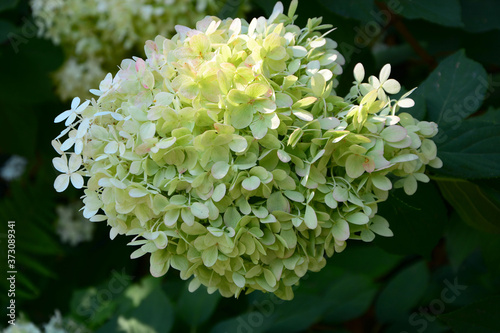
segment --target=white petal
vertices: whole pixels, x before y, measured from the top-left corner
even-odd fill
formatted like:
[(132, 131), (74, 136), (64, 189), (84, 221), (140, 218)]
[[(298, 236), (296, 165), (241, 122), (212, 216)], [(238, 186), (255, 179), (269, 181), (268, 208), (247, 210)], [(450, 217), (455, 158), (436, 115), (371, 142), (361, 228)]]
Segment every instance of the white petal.
[(97, 96), (101, 96), (103, 92), (99, 90), (95, 89), (90, 89), (89, 92)]
[(76, 154), (72, 154), (69, 161), (69, 170), (70, 172), (74, 172), (78, 170), (80, 167), (82, 162), (82, 158), (81, 156)]
[(69, 183), (69, 177), (67, 174), (63, 174), (61, 175), (60, 175), (55, 179), (54, 186), (57, 192), (61, 192), (65, 190), (68, 187)]
[(87, 101), (80, 105), (75, 111), (76, 113), (80, 113), (84, 111), (90, 103), (90, 102), (88, 99)]
[(68, 133), (71, 129), (70, 127), (69, 127), (65, 129), (54, 139), (57, 140)]
[(279, 15), (280, 14), (282, 14), (284, 9), (283, 5), (281, 2), (277, 2), (275, 5), (272, 13), (268, 20), (268, 23), (272, 23)]
[(80, 99), (79, 97), (75, 97), (72, 101), (71, 105), (71, 109), (74, 110), (77, 108), (80, 103)]
[(72, 111), (66, 120), (65, 125), (66, 126), (68, 126), (72, 124), (75, 120), (77, 116), (77, 114), (73, 111)]
[(52, 162), (55, 168), (60, 172), (64, 173), (68, 172), (67, 158), (64, 154), (63, 157), (57, 157), (52, 160)]
[(75, 154), (81, 155), (80, 154), (82, 153), (83, 147), (83, 141), (80, 139), (75, 141), (75, 146), (74, 150)]
[(58, 123), (61, 122), (67, 118), (72, 112), (72, 110), (69, 110), (65, 111), (60, 114), (55, 118), (54, 123)]
[(84, 183), (83, 177), (79, 174), (78, 173), (75, 173), (71, 174), (71, 182), (74, 187), (78, 189), (82, 188)]
[(51, 143), (54, 149), (58, 154), (62, 155), (65, 153), (60, 149), (61, 145), (60, 140), (59, 142), (56, 138), (55, 140), (52, 140)]
[(71, 137), (64, 141), (60, 148), (62, 151), (66, 151), (72, 147), (75, 142), (75, 138), (73, 137)]
[(89, 129), (90, 120), (87, 118), (85, 118), (80, 124), (78, 128), (78, 131), (76, 135), (76, 138), (81, 138), (86, 134), (88, 127)]

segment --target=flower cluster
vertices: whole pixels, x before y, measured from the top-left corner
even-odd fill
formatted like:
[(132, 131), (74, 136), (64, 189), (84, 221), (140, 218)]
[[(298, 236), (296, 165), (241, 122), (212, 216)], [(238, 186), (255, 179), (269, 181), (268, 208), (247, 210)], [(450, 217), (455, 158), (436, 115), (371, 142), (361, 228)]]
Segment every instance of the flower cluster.
[(88, 223), (88, 221), (79, 210), (79, 205), (71, 204), (66, 206), (58, 206), (56, 209), (58, 217), (56, 225), (56, 231), (63, 243), (67, 243), (74, 247), (81, 242), (90, 241), (92, 238), (94, 228), (94, 224)]
[(284, 299), (293, 298), (292, 288), (308, 270), (319, 271), (325, 264), (325, 256), (344, 250), (347, 239), (373, 240), (375, 235), (392, 236), (388, 222), (377, 214), (377, 203), (386, 200), (392, 186), (403, 186), (408, 195), (416, 191), (417, 181), (429, 181), (424, 172), (426, 165), (441, 167), (432, 138), (437, 132), (437, 124), (417, 121), (410, 114), (397, 112), (414, 104), (406, 92), (398, 101), (388, 96), (400, 92), (399, 82), (389, 78), (390, 66), (386, 64), (378, 78), (372, 76), (364, 83), (364, 67), (356, 65), (353, 87), (345, 99), (335, 93), (344, 60), (336, 49), (337, 43), (319, 31), (332, 28), (314, 17), (303, 29), (294, 24), (297, 2), (293, 1), (287, 15), (283, 14), (283, 6), (278, 1), (270, 18), (255, 18), (249, 23), (243, 20), (208, 17), (197, 23), (196, 30), (177, 25), (177, 33), (171, 40), (160, 36), (146, 43), (147, 59), (125, 59), (115, 77), (109, 73), (94, 92), (99, 98), (79, 106), (80, 100), (75, 100), (71, 109), (55, 118), (68, 126), (52, 144), (63, 157), (54, 159), (56, 167), (63, 172), (55, 186), (58, 191), (64, 190), (70, 181), (78, 188), (83, 186), (78, 175), (89, 177), (84, 192), (84, 216), (93, 221), (107, 221), (112, 239), (118, 234), (135, 236), (129, 245), (140, 246), (130, 257), (136, 258), (149, 253), (151, 275), (163, 276), (171, 266), (179, 271), (182, 279), (193, 277), (190, 284), (191, 291), (202, 284), (226, 297), (256, 290), (271, 292)]
[(221, 9), (221, 2), (216, 0), (96, 0), (85, 1), (75, 0), (31, 0), (32, 11), (40, 34), (58, 44), (62, 45), (67, 56), (67, 60), (54, 76), (57, 86), (58, 93), (62, 99), (67, 100), (74, 96), (89, 97), (88, 87), (97, 86), (107, 71), (114, 71), (119, 60), (141, 51), (145, 40), (152, 39), (158, 34), (169, 35), (174, 31), (174, 24), (181, 24), (190, 25), (201, 19), (206, 15), (214, 15)]

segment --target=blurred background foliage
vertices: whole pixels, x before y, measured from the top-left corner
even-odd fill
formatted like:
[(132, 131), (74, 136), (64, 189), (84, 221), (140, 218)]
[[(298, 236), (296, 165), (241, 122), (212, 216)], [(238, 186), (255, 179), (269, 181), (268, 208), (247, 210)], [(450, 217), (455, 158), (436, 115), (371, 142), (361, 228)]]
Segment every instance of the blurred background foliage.
[[(56, 173), (51, 164), (54, 152), (50, 142), (62, 128), (53, 124), (54, 117), (70, 105), (58, 101), (50, 75), (64, 61), (61, 49), (38, 37), (27, 1), (1, 0), (0, 5), (0, 110), (1, 114), (0, 149), (1, 174), (0, 187), (1, 304), (4, 310), (7, 303), (5, 271), (6, 255), (6, 221), (16, 220), (17, 308), (27, 319), (39, 325), (47, 322), (57, 308), (72, 325), (67, 332), (242, 332), (500, 332), (500, 18), (500, 2), (492, 0), (334, 0), (330, 1), (310, 0), (299, 2), (298, 25), (304, 25), (308, 17), (322, 16), (325, 22), (338, 28), (328, 36), (339, 43), (339, 50), (347, 60), (338, 90), (338, 95), (345, 95), (353, 79), (351, 72), (356, 63), (362, 62), (368, 74), (376, 74), (385, 63), (392, 63), (393, 74), (406, 90), (419, 86), (413, 95), (417, 104), (411, 111), (418, 119), (437, 122), (441, 133), (435, 138), (444, 167), (431, 173), (431, 183), (421, 186), (415, 195), (408, 197), (400, 189), (392, 191), (388, 201), (380, 205), (382, 215), (388, 219), (395, 236), (391, 238), (377, 238), (372, 244), (350, 241), (346, 251), (334, 255), (321, 272), (307, 274), (296, 289), (294, 301), (285, 302), (269, 295), (256, 292), (236, 299), (225, 299), (216, 294), (210, 295), (202, 288), (191, 294), (174, 269), (161, 279), (150, 278), (148, 259), (130, 260), (126, 236), (110, 241), (106, 224), (96, 224), (92, 241), (73, 246), (62, 242), (57, 233), (57, 206), (74, 203), (82, 193), (75, 190), (58, 196), (52, 186)], [(275, 1), (252, 0), (247, 19), (271, 13)], [(5, 176), (11, 156), (19, 156), (28, 161), (17, 179)], [(221, 16), (230, 16), (241, 5), (235, 0), (229, 0), (221, 12)], [(4, 314), (0, 326), (7, 325)]]

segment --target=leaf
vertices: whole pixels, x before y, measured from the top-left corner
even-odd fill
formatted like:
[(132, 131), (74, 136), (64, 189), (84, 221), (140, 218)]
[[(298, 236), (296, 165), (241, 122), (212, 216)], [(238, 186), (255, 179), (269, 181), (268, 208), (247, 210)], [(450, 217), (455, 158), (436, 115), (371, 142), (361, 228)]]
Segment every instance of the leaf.
[(0, 4), (0, 12), (7, 10), (12, 9), (16, 7), (19, 1), (20, 0), (3, 0)]
[(141, 303), (139, 306), (130, 313), (131, 318), (133, 318), (146, 325), (154, 329), (155, 332), (160, 333), (169, 333), (174, 323), (174, 309), (169, 299), (162, 290), (161, 285), (158, 285)]
[(487, 74), (483, 67), (478, 63), (466, 57), (463, 49), (444, 59), (438, 66), (420, 86), (412, 97), (425, 96), (425, 103), (428, 113), (428, 119), (437, 123), (440, 131), (444, 132), (449, 128), (456, 128), (460, 123), (464, 119), (478, 110), (482, 103), (488, 86), (487, 81)]
[(184, 322), (192, 327), (198, 327), (209, 319), (214, 312), (220, 299), (220, 294), (218, 293), (209, 294), (204, 286), (202, 286), (192, 293), (188, 289), (188, 282), (183, 289), (176, 306), (176, 310), (180, 317)]
[(500, 29), (500, 23), (497, 14), (500, 10), (498, 1), (492, 0), (461, 0), (462, 12), (462, 19), (466, 30), (477, 33), (478, 32), (483, 32), (495, 29)]
[(388, 200), (379, 205), (379, 214), (387, 219), (394, 234), (394, 237), (387, 238), (381, 237), (376, 237), (374, 243), (386, 251), (395, 254), (419, 254), (423, 256), (429, 256), (431, 252), (442, 236), (447, 218), (446, 208), (437, 188), (431, 183), (424, 184), (420, 183), (419, 188), (413, 196), (406, 196), (402, 190), (398, 190), (391, 192)]
[(481, 116), (470, 118), (458, 125), (458, 128), (448, 130), (435, 140), (438, 146), (438, 156), (443, 160), (443, 168), (435, 170), (441, 174), (454, 177), (470, 179), (479, 178), (491, 178), (500, 176), (500, 151), (498, 148), (500, 144), (499, 118), (500, 110), (490, 110), (489, 112)]
[(368, 278), (364, 276), (351, 274), (347, 273), (342, 275), (326, 290), (325, 297), (329, 302), (327, 309), (324, 316), (327, 323), (340, 323), (345, 322), (360, 316), (367, 311), (373, 300), (378, 290), (377, 286)]
[[(386, 252), (372, 243), (356, 243), (349, 246), (349, 251), (344, 251), (340, 253), (336, 254), (336, 260), (331, 262), (332, 266), (341, 268), (355, 274), (360, 274), (368, 276), (375, 279), (380, 277), (386, 274), (394, 268), (403, 258), (402, 256), (394, 255)], [(359, 265), (359, 262), (363, 262), (363, 265)]]
[(373, 0), (356, 0), (352, 1), (329, 1), (321, 2), (322, 5), (326, 7), (329, 11), (333, 12), (343, 17), (352, 18), (358, 20), (362, 22), (368, 22), (373, 20), (373, 15), (374, 7)]
[(488, 297), (472, 304), (466, 306), (455, 311), (438, 316), (438, 318), (445, 322), (457, 333), (479, 332), (486, 333), (500, 332), (500, 322), (498, 319), (500, 316), (500, 307), (497, 305), (500, 304), (500, 296), (496, 296)]
[(463, 221), (474, 228), (488, 232), (500, 233), (500, 221), (498, 218), (500, 215), (500, 207), (498, 202), (489, 197), (488, 192), (485, 192), (482, 187), (468, 181), (462, 180), (444, 179), (440, 179), (437, 183), (446, 200), (450, 203), (457, 212)]
[[(429, 279), (429, 274), (425, 261), (420, 261), (402, 270), (390, 280), (381, 292), (375, 303), (375, 309), (377, 317), (381, 322), (394, 321), (406, 315), (417, 303), (423, 295)], [(393, 301), (397, 298), (397, 302)]]
[(405, 17), (411, 19), (423, 19), (441, 25), (452, 27), (462, 27), (463, 25), (461, 18), (461, 9), (459, 0), (444, 0), (439, 2), (431, 0), (421, 0), (417, 1), (409, 0), (397, 0), (399, 1), (383, 0), (390, 5), (392, 11)]

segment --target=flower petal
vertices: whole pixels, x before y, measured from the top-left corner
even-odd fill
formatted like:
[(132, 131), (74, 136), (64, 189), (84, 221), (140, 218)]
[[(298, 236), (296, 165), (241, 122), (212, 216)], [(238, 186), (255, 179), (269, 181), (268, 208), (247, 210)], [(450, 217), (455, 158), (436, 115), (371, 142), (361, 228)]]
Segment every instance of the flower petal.
[(72, 173), (71, 176), (71, 182), (74, 187), (78, 189), (82, 188), (84, 183), (83, 176), (77, 173)]
[(80, 167), (82, 163), (82, 158), (81, 156), (76, 154), (72, 154), (69, 161), (69, 171), (72, 173), (78, 170)]
[(90, 103), (90, 102), (88, 99), (87, 101), (81, 104), (75, 111), (75, 113), (79, 113), (78, 114), (84, 111)]
[(79, 97), (75, 97), (72, 101), (71, 106), (71, 110), (75, 110), (78, 106), (80, 103), (80, 99)]
[(54, 123), (58, 123), (63, 121), (63, 120), (67, 119), (72, 112), (72, 110), (68, 110), (66, 111), (65, 111), (60, 114), (54, 119)]
[(62, 192), (68, 187), (69, 183), (69, 176), (66, 174), (61, 174), (55, 179), (54, 184), (54, 188), (55, 188), (57, 192)]
[(68, 168), (67, 159), (65, 155), (62, 155), (62, 157), (57, 157), (52, 160), (52, 162), (55, 168), (60, 172), (64, 173), (68, 172)]

